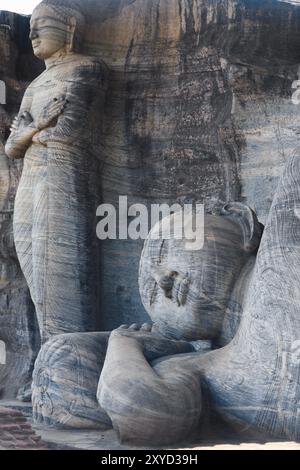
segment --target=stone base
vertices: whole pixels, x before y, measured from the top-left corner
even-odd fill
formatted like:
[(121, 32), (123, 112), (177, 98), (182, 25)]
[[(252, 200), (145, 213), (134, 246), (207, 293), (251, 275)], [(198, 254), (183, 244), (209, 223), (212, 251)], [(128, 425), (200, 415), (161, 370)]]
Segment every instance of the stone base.
[[(46, 450), (134, 450), (139, 448), (125, 446), (121, 445), (118, 441), (116, 434), (113, 430), (103, 432), (95, 431), (58, 430), (49, 428), (45, 429), (32, 425), (31, 414), (31, 403), (25, 403), (14, 400), (0, 400), (0, 450), (12, 449), (17, 450), (27, 449)], [(180, 449), (185, 450), (300, 450), (300, 443), (290, 442), (265, 442), (256, 440), (253, 442), (239, 442), (231, 433), (227, 439), (216, 436), (215, 441), (210, 437), (209, 442), (208, 440), (196, 443), (190, 443), (185, 446), (181, 446)], [(179, 446), (174, 446), (169, 449), (179, 449)]]
[(40, 435), (38, 435), (32, 427), (29, 421), (21, 411), (7, 407), (0, 406), (0, 450), (50, 450), (51, 448), (47, 443), (43, 441)]

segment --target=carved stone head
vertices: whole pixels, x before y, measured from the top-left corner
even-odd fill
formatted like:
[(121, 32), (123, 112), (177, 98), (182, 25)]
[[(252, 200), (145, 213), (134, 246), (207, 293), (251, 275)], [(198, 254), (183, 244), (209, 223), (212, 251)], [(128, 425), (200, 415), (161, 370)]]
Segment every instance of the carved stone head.
[(85, 18), (78, 10), (64, 6), (59, 1), (51, 0), (44, 0), (35, 8), (32, 15), (30, 24), (31, 28), (30, 37), (35, 55), (42, 60), (46, 60), (55, 55), (65, 55), (71, 52), (79, 52), (81, 47), (85, 26)]
[(226, 206), (220, 215), (206, 215), (204, 226), (204, 247), (200, 250), (191, 251), (186, 249), (186, 240), (173, 237), (169, 239), (154, 239), (149, 236), (145, 243), (140, 264), (139, 286), (142, 301), (150, 317), (164, 334), (178, 339), (195, 340), (209, 340), (217, 338), (221, 331), (227, 305), (230, 295), (243, 267), (250, 256), (257, 251), (262, 233), (262, 228), (255, 215), (248, 207), (237, 202)]

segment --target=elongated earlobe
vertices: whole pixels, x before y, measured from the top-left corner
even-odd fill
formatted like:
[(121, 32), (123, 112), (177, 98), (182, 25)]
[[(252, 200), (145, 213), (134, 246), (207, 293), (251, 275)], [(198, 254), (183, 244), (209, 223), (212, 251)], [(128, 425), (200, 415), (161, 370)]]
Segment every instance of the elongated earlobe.
[(74, 52), (76, 49), (76, 35), (77, 21), (75, 17), (71, 17), (69, 21), (69, 29), (70, 33), (69, 46), (69, 52)]
[(264, 228), (263, 224), (259, 222), (255, 213), (250, 207), (242, 203), (238, 202), (233, 202), (225, 205), (221, 211), (221, 215), (225, 216), (229, 218), (239, 225), (242, 231), (244, 239), (244, 250), (249, 253), (257, 251), (259, 247)]

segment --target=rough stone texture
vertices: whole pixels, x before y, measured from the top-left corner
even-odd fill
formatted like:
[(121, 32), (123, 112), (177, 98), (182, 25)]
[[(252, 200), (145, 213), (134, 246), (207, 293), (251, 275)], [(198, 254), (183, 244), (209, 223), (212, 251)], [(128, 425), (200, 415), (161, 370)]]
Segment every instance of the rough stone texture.
[[(298, 7), (270, 0), (258, 1), (209, 0), (121, 1), (111, 2), (88, 0), (81, 5), (90, 17), (85, 52), (105, 60), (110, 68), (110, 87), (107, 97), (106, 118), (107, 126), (103, 152), (106, 158), (101, 180), (104, 202), (116, 202), (119, 194), (128, 194), (131, 202), (176, 202), (184, 199), (205, 201), (208, 210), (221, 203), (236, 199), (244, 200), (254, 206), (261, 220), (265, 219), (269, 209), (281, 166), (298, 140), (298, 108), (291, 104), (291, 83), (296, 79), (299, 61), (300, 16)], [(146, 318), (137, 293), (137, 269), (140, 250), (136, 242), (108, 242), (102, 244), (101, 275), (100, 281), (102, 290), (101, 317), (102, 328), (112, 328), (124, 322)], [(255, 426), (293, 438), (296, 434), (297, 423), (284, 422), (284, 417), (274, 415), (274, 429), (269, 429), (272, 418), (267, 416), (253, 416)], [(201, 409), (200, 397), (195, 392), (195, 407)], [(179, 433), (175, 422), (174, 433), (169, 436), (172, 440)], [(138, 420), (130, 423), (138, 434)], [(197, 390), (199, 384), (192, 380), (191, 390)], [(124, 341), (119, 332), (115, 336), (114, 341)], [(191, 416), (190, 429), (194, 428), (195, 416)], [(244, 378), (237, 375), (238, 385), (242, 384)], [(126, 439), (128, 432), (126, 428), (121, 430)], [(274, 398), (277, 407), (276, 396), (271, 394), (271, 405)], [(234, 410), (230, 416), (238, 416), (238, 411)], [(149, 425), (149, 434), (156, 430)], [(230, 375), (228, 383), (235, 383)], [(286, 357), (290, 355), (288, 343)], [(286, 373), (282, 365), (285, 384)], [(256, 328), (253, 321), (249, 328)], [(280, 369), (276, 365), (274, 375)], [(282, 403), (283, 410), (289, 406)]]
[[(32, 425), (34, 430), (51, 449), (64, 450), (134, 450), (142, 448), (123, 445), (118, 441), (117, 434), (112, 430), (103, 431), (93, 430), (62, 430)], [(227, 427), (223, 428), (218, 425), (209, 436), (206, 429), (205, 435), (193, 442), (188, 442), (180, 448), (183, 450), (241, 450), (295, 450), (300, 448), (300, 444), (293, 442), (284, 442), (278, 441), (266, 442), (265, 440), (257, 438), (248, 440), (239, 440), (238, 436)], [(1, 408), (20, 411), (30, 422), (31, 410), (30, 404), (25, 404), (17, 401), (1, 400), (0, 403)], [(14, 424), (14, 416), (10, 415), (9, 420), (10, 424)], [(167, 447), (174, 450), (178, 449), (178, 446)], [(7, 443), (0, 444), (0, 447), (4, 449)], [(148, 445), (147, 450), (152, 449)], [(17, 421), (19, 418), (19, 414), (17, 414)], [(153, 449), (158, 449), (158, 447), (153, 447)]]
[[(186, 250), (187, 240), (176, 240), (171, 236), (170, 240), (154, 239), (154, 233), (160, 229), (160, 223), (152, 230), (145, 244), (141, 259), (139, 284), (143, 303), (160, 336), (147, 344), (147, 360), (153, 360), (162, 355), (172, 354), (177, 351), (192, 351), (205, 352), (220, 345), (229, 343), (235, 335), (243, 312), (244, 289), (242, 283), (246, 286), (250, 275), (249, 262), (253, 265), (253, 260), (261, 239), (262, 227), (258, 222), (254, 213), (246, 206), (240, 203), (233, 203), (225, 206), (219, 215), (205, 215), (204, 249), (191, 251)], [(33, 377), (33, 391), (32, 398), (34, 423), (76, 429), (110, 427), (111, 423), (104, 411), (100, 409), (96, 399), (97, 387), (102, 368), (105, 362), (104, 381), (102, 378), (99, 399), (110, 416), (111, 402), (122, 410), (125, 401), (115, 394), (114, 388), (118, 389), (119, 380), (126, 382), (126, 372), (121, 370), (117, 361), (113, 361), (110, 354), (105, 360), (109, 333), (77, 333), (55, 336), (43, 346), (36, 361)], [(130, 357), (126, 346), (120, 352), (128, 363), (126, 367), (130, 369)], [(185, 217), (185, 226), (192, 225), (191, 217)], [(134, 389), (139, 384), (139, 380), (130, 379)], [(141, 330), (150, 331), (153, 327), (145, 324)], [(165, 435), (171, 441), (172, 430)], [(183, 341), (168, 341), (162, 334), (169, 338)], [(120, 331), (112, 333), (113, 339)], [(131, 326), (131, 331), (139, 327)], [(105, 382), (109, 374), (109, 384)], [(137, 409), (142, 405), (137, 401)], [(240, 273), (246, 264), (247, 269)], [(114, 429), (119, 430), (119, 424)]]
[[(236, 283), (247, 283), (247, 275), (240, 278), (242, 269), (253, 256), (258, 248), (263, 228), (258, 222), (255, 214), (246, 206), (240, 203), (232, 203), (223, 208), (220, 215), (206, 215), (204, 219), (204, 243), (202, 249), (188, 249), (188, 242), (176, 239), (171, 235), (171, 240), (155, 237), (155, 233), (159, 233), (161, 224), (157, 224), (150, 233), (144, 247), (141, 257), (139, 276), (140, 295), (144, 306), (153, 321), (160, 331), (170, 337), (189, 341), (210, 340), (214, 343), (219, 341), (221, 335), (226, 336), (222, 332), (225, 313), (229, 324), (236, 324), (235, 331), (239, 323), (235, 314), (235, 321), (230, 319), (234, 312), (228, 309), (229, 299)], [(234, 327), (229, 334), (230, 327), (227, 327), (228, 343), (234, 336)], [(186, 226), (192, 226), (192, 218), (184, 217)], [(240, 314), (242, 303), (237, 300), (239, 295), (235, 295)], [(207, 335), (208, 328), (211, 334)], [(176, 214), (172, 219), (176, 220)], [(243, 291), (245, 287), (239, 287)]]
[(12, 222), (15, 195), (22, 169), (22, 162), (10, 162), (4, 152), (3, 144), (8, 134), (12, 115), (17, 113), (26, 84), (26, 80), (33, 79), (41, 68), (38, 61), (33, 57), (28, 38), (29, 30), (29, 19), (10, 13), (0, 12), (0, 79), (6, 83), (7, 105), (0, 105), (0, 268), (1, 272), (0, 293), (0, 340), (5, 342), (6, 358), (6, 365), (2, 364), (0, 368), (0, 393), (2, 397), (14, 397), (20, 389), (30, 381), (33, 365), (39, 346), (39, 337), (34, 316), (34, 309), (30, 297), (27, 285), (19, 266), (16, 255), (13, 241)]
[[(298, 401), (300, 396), (299, 381), (299, 330), (300, 322), (299, 299), (299, 272), (298, 268), (300, 251), (299, 241), (300, 161), (298, 148), (287, 162), (274, 198), (258, 254), (250, 286), (246, 298), (242, 322), (234, 341), (223, 350), (224, 360), (218, 363), (218, 353), (207, 359), (207, 383), (216, 406), (227, 419), (236, 420), (280, 438), (300, 441), (300, 431)], [(233, 374), (234, 369), (238, 374)]]
[(0, 450), (49, 450), (47, 444), (42, 441), (41, 437), (37, 435), (21, 412), (12, 409), (0, 407)]
[[(299, 139), (299, 108), (291, 103), (291, 83), (298, 78), (300, 30), (300, 7), (272, 0), (181, 0), (125, 0), (105, 1), (87, 0), (83, 6), (90, 16), (87, 50), (94, 53), (107, 63), (111, 71), (106, 115), (107, 129), (104, 153), (106, 157), (103, 173), (103, 200), (117, 204), (119, 194), (127, 194), (130, 202), (173, 202), (187, 200), (205, 201), (207, 211), (217, 204), (241, 199), (255, 209), (261, 221), (265, 221), (282, 165)], [(103, 329), (117, 327), (120, 322), (143, 321), (146, 317), (140, 302), (136, 283), (141, 246), (136, 241), (109, 241), (103, 243), (101, 283), (102, 287), (101, 320)]]
[[(252, 1), (191, 0), (185, 1), (165, 0), (161, 2), (141, 0), (86, 0), (81, 6), (86, 14), (89, 26), (85, 43), (87, 54), (95, 55), (109, 65), (110, 73), (106, 112), (107, 130), (103, 154), (107, 157), (102, 174), (103, 200), (116, 203), (120, 194), (129, 194), (129, 202), (173, 202), (185, 200), (205, 200), (208, 210), (217, 203), (240, 198), (254, 208), (263, 223), (269, 208), (280, 169), (290, 150), (298, 141), (298, 108), (291, 103), (291, 84), (296, 79), (299, 64), (300, 16), (299, 7), (274, 0)], [(142, 244), (134, 241), (108, 241), (102, 243), (102, 252), (100, 280), (102, 288), (100, 321), (102, 329), (112, 328), (132, 320), (141, 321), (148, 318), (139, 299), (137, 284), (138, 265)], [(64, 0), (64, 4), (76, 4), (75, 0)], [(18, 29), (23, 38), (24, 27)]]
[(98, 280), (97, 270), (99, 265), (95, 227), (96, 205), (100, 198), (99, 174), (100, 170), (103, 104), (106, 85), (106, 66), (94, 59), (81, 54), (84, 17), (75, 11), (61, 7), (52, 7), (44, 2), (35, 9), (31, 19), (31, 38), (35, 55), (46, 62), (46, 70), (30, 84), (25, 93), (18, 116), (14, 120), (11, 133), (5, 147), (6, 154), (13, 159), (24, 158), (24, 165), (15, 200), (14, 217), (14, 238), (19, 261), (29, 287), (36, 311), (42, 343), (53, 335), (66, 332), (95, 330), (98, 310), (97, 292)]
[[(206, 215), (204, 221), (204, 244), (202, 250), (189, 250), (188, 239), (159, 238), (155, 236), (166, 222), (157, 224), (150, 233), (145, 243), (140, 262), (139, 283), (142, 301), (154, 325), (144, 325), (140, 328), (135, 324), (128, 328), (120, 327), (110, 335), (107, 353), (100, 378), (97, 395), (100, 405), (109, 415), (122, 443), (143, 445), (166, 445), (190, 437), (195, 433), (195, 437), (209, 432), (212, 417), (209, 402), (199, 387), (199, 371), (190, 371), (188, 362), (193, 356), (196, 363), (211, 350), (230, 343), (235, 336), (244, 313), (245, 297), (251, 281), (255, 260), (255, 254), (259, 246), (263, 228), (252, 211), (242, 203), (226, 204), (219, 215)], [(186, 372), (179, 367), (160, 369), (159, 363), (164, 361), (163, 356), (173, 355), (177, 351), (181, 356), (181, 361), (187, 360)], [(187, 218), (185, 225), (192, 225), (192, 218)], [(191, 346), (194, 352), (188, 355)], [(177, 213), (169, 219), (176, 219)], [(120, 372), (124, 368), (127, 373)]]
[[(135, 326), (115, 330), (110, 336), (107, 353), (100, 379), (98, 393), (99, 403), (107, 412), (122, 442), (146, 445), (173, 443), (189, 436), (197, 435), (207, 411), (213, 409), (242, 433), (259, 432), (281, 439), (300, 441), (300, 432), (298, 402), (300, 394), (299, 375), (299, 333), (300, 323), (299, 290), (299, 247), (300, 161), (299, 146), (294, 154), (288, 159), (271, 207), (254, 267), (242, 307), (241, 323), (235, 336), (227, 346), (204, 354), (200, 351), (188, 353), (181, 341), (175, 342), (182, 353), (169, 357), (175, 349), (174, 342), (161, 337), (156, 331), (137, 330)], [(185, 310), (180, 303), (173, 302), (172, 309), (174, 313), (169, 320), (165, 317), (163, 321), (173, 327), (173, 318), (181, 317), (182, 329), (190, 323), (190, 309)], [(203, 331), (202, 339), (209, 338), (215, 327), (211, 317), (215, 318), (213, 309), (201, 309)], [(174, 271), (166, 262), (177, 252), (173, 259), (178, 262), (187, 258), (183, 251), (177, 250), (171, 244), (169, 248), (171, 254), (163, 260), (162, 266)], [(155, 314), (165, 307), (164, 298), (157, 296)], [(203, 275), (199, 289), (201, 293), (205, 292), (206, 277)], [(126, 369), (126, 374), (120, 376), (120, 371)], [(189, 287), (192, 299), (192, 283)], [(171, 305), (172, 295), (168, 300)]]
[(231, 443), (222, 443), (218, 444), (212, 443), (203, 444), (203, 446), (199, 446), (191, 448), (190, 450), (211, 450), (215, 451), (234, 450), (242, 451), (257, 450), (263, 451), (278, 450), (283, 451), (300, 450), (300, 444), (293, 442), (287, 441), (289, 442), (270, 442), (265, 444), (255, 443), (243, 443), (239, 444)]
[(6, 84), (6, 105), (0, 105), (0, 131), (2, 144), (6, 140), (9, 134), (9, 129), (13, 116), (18, 113), (22, 98), (25, 90), (29, 82), (33, 80), (44, 68), (42, 63), (33, 55), (29, 37), (29, 17), (18, 15), (13, 13), (0, 10), (0, 79)]
[(59, 335), (49, 340), (42, 348), (37, 359), (33, 376), (33, 392), (32, 396), (33, 412), (33, 419), (36, 424), (68, 429), (107, 429), (111, 427), (110, 419), (97, 403), (96, 395), (99, 378), (105, 357), (109, 333), (79, 333)]
[[(34, 313), (34, 309), (30, 297), (29, 292), (18, 263), (13, 242), (12, 223), (12, 202), (7, 197), (4, 201), (0, 214), (1, 243), (0, 254), (1, 271), (0, 294), (0, 340), (4, 342), (6, 354), (6, 364), (0, 365), (0, 389), (2, 397), (13, 397), (30, 379), (34, 362), (39, 346), (39, 338)], [(6, 180), (9, 196), (16, 187), (18, 172), (15, 166), (7, 164), (6, 156), (0, 149), (1, 175)], [(7, 171), (2, 171), (4, 166)]]
[(239, 327), (247, 294), (250, 286), (255, 264), (256, 256), (251, 255), (241, 271), (232, 291), (226, 308), (220, 336), (215, 342), (215, 346), (222, 347), (228, 344), (234, 337)]

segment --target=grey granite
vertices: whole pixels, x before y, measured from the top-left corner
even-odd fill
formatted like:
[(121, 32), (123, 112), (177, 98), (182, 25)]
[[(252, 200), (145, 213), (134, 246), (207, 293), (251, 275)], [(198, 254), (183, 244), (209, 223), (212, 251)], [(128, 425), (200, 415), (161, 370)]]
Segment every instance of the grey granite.
[(100, 169), (99, 147), (101, 143), (103, 104), (106, 85), (106, 67), (97, 60), (81, 54), (82, 32), (84, 28), (84, 18), (79, 12), (59, 6), (54, 6), (45, 1), (34, 10), (31, 20), (31, 38), (35, 55), (46, 62), (46, 70), (30, 84), (25, 93), (19, 113), (13, 122), (10, 136), (6, 143), (5, 150), (8, 157), (12, 159), (24, 158), (24, 165), (15, 200), (14, 217), (14, 239), (19, 261), (34, 302), (42, 343), (55, 334), (76, 331), (88, 331), (96, 328), (97, 297), (97, 265), (98, 257), (96, 233), (93, 229), (97, 203), (100, 199), (100, 188), (96, 184)]
[[(6, 144), (7, 156), (26, 159), (16, 201), (14, 231), (18, 255), (35, 305), (39, 328), (44, 344), (36, 363), (33, 391), (34, 419), (47, 425), (68, 423), (79, 428), (96, 421), (109, 423), (108, 417), (122, 442), (143, 445), (165, 445), (199, 433), (207, 412), (212, 410), (238, 429), (295, 440), (300, 439), (297, 401), (299, 393), (299, 365), (298, 258), (299, 155), (291, 151), (299, 142), (299, 112), (291, 99), (299, 65), (300, 10), (297, 6), (273, 0), (202, 0), (104, 1), (47, 0), (33, 13), (31, 37), (36, 56), (46, 60), (47, 70), (28, 87), (19, 115), (12, 124), (12, 133)], [(102, 201), (116, 203), (120, 194), (128, 194), (130, 203), (205, 201), (207, 222), (206, 240), (216, 240), (216, 246), (206, 244), (205, 259), (189, 256), (174, 243), (165, 244), (167, 257), (160, 259), (158, 246), (143, 252), (140, 277), (141, 301), (138, 294), (138, 264), (143, 243), (112, 241), (95, 244), (95, 206)], [(80, 333), (94, 328), (113, 329), (122, 323), (147, 320), (153, 315), (154, 325), (126, 325), (111, 332), (106, 352), (107, 335), (94, 342), (89, 339), (102, 333)], [(255, 253), (260, 241), (261, 227), (250, 209), (242, 210), (244, 202), (252, 206), (266, 226), (256, 260)], [(37, 345), (38, 329), (29, 322), (33, 343)], [(196, 277), (203, 274), (194, 291), (189, 268)], [(2, 163), (5, 182), (10, 172), (5, 157)], [(4, 53), (8, 63), (19, 48)], [(152, 259), (164, 269), (153, 272)], [(77, 365), (86, 354), (87, 368)], [(211, 213), (225, 206), (218, 219)], [(143, 269), (144, 260), (150, 259), (150, 269)], [(48, 22), (43, 29), (38, 22), (45, 17)], [(43, 42), (43, 30), (52, 32)], [(11, 114), (2, 113), (6, 124)], [(154, 290), (148, 289), (148, 282), (154, 283)], [(84, 19), (89, 27), (83, 30)], [(276, 190), (284, 166), (284, 173)]]
[[(160, 331), (139, 329), (134, 325), (129, 328), (120, 328), (111, 333), (106, 357), (100, 378), (98, 392), (99, 403), (107, 411), (122, 442), (144, 445), (175, 442), (198, 433), (207, 409), (212, 409), (241, 432), (262, 432), (267, 436), (299, 442), (300, 436), (298, 402), (300, 394), (299, 383), (299, 329), (300, 325), (299, 296), (299, 245), (300, 161), (299, 146), (287, 162), (272, 204), (255, 263), (254, 269), (246, 271), (251, 274), (243, 301), (240, 324), (234, 337), (227, 345), (210, 352), (199, 351), (188, 353), (178, 340), (178, 348), (182, 347), (182, 353), (172, 354), (173, 341), (161, 336)], [(172, 296), (156, 296), (156, 312), (166, 311), (166, 301), (170, 303), (169, 318), (165, 317), (164, 321), (172, 326), (174, 319), (181, 316), (182, 328), (190, 321), (190, 310), (179, 303), (172, 302)], [(201, 338), (209, 338), (214, 331), (215, 311), (202, 309), (200, 319), (205, 331)], [(176, 261), (186, 259), (186, 254), (178, 250), (172, 252), (172, 244), (170, 250)], [(206, 279), (203, 275), (199, 293), (203, 292)], [(126, 368), (126, 374), (119, 373)]]

